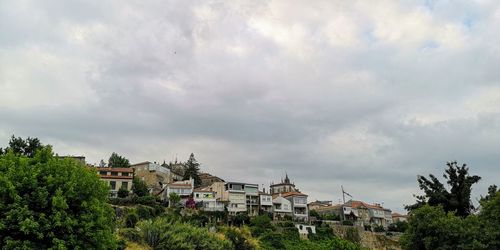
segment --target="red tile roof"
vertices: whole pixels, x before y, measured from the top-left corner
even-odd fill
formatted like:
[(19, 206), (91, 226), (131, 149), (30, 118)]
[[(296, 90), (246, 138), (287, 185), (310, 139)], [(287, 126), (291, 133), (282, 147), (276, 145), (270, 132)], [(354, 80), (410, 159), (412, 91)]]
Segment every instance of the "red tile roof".
[(351, 207), (354, 208), (358, 208), (363, 206), (367, 208), (375, 209), (384, 210), (384, 208), (378, 205), (374, 205), (370, 204), (360, 201), (351, 201)]
[(102, 167), (98, 167), (96, 168), (98, 171), (102, 171), (117, 172), (124, 172), (133, 173), (134, 171), (134, 169), (132, 168), (118, 168)]
[(308, 195), (298, 192), (283, 192), (285, 193), (281, 193), (281, 196), (285, 198), (291, 196), (296, 196), (300, 195), (302, 196), (306, 196)]

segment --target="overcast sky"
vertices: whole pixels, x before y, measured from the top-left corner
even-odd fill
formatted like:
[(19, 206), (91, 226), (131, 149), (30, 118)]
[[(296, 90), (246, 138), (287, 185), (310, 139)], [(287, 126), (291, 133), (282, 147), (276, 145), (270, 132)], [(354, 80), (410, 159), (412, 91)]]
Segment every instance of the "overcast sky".
[(381, 203), (397, 212), (413, 201), (412, 194), (418, 192), (416, 176), (432, 173), (441, 176), (448, 160), (468, 163), (471, 173), (483, 176), (480, 184), (474, 186), (474, 199), (487, 191), (487, 186), (500, 180), (500, 2), (496, 0), (456, 1), (181, 1), (44, 1), (0, 1), (0, 145), (5, 146), (11, 135), (38, 137), (60, 154), (85, 155), (91, 164), (106, 159), (114, 151), (129, 158), (132, 163), (141, 161), (186, 160), (192, 151), (202, 165), (201, 169), (229, 180), (269, 185), (280, 180), (286, 172), (295, 183), (311, 200), (320, 199), (339, 201), (341, 185), (358, 200)]

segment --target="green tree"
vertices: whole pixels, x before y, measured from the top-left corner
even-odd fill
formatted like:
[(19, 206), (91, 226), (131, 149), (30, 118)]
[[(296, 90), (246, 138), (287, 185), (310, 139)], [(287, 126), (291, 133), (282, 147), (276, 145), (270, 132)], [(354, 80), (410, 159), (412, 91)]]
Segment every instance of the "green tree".
[(169, 207), (176, 207), (179, 203), (181, 199), (181, 197), (176, 193), (173, 192), (169, 194)]
[(12, 151), (0, 157), (0, 244), (6, 249), (103, 249), (114, 248), (116, 243), (114, 233), (114, 211), (107, 202), (110, 187), (100, 180), (95, 170), (87, 168), (80, 163), (67, 159), (60, 159), (54, 156), (50, 146), (41, 148), (30, 158), (24, 154), (16, 154)]
[(416, 196), (417, 202), (412, 205), (406, 206), (406, 210), (413, 210), (427, 204), (433, 206), (441, 205), (445, 212), (454, 211), (458, 215), (464, 217), (470, 214), (474, 208), (470, 199), (472, 185), (478, 182), (482, 178), (476, 175), (472, 176), (469, 175), (469, 168), (464, 164), (460, 167), (455, 160), (455, 162), (447, 162), (448, 167), (443, 175), (450, 187), (449, 192), (445, 187), (434, 175), (430, 174), (428, 178), (422, 176), (418, 176), (418, 181), (420, 189), (424, 191), (424, 195)]
[(250, 222), (252, 235), (257, 237), (265, 233), (265, 232), (272, 231), (274, 228), (271, 222), (271, 218), (267, 215), (260, 215), (252, 218)]
[(195, 187), (199, 187), (201, 184), (201, 179), (199, 176), (199, 167), (200, 165), (195, 158), (193, 153), (192, 152), (188, 160), (185, 164), (185, 170), (183, 178), (183, 180), (187, 180), (191, 178), (195, 181), (194, 182)]
[(13, 134), (9, 142), (9, 146), (3, 150), (0, 147), (0, 154), (3, 154), (10, 150), (15, 154), (22, 155), (29, 157), (33, 157), (37, 151), (43, 148), (43, 146), (38, 138), (33, 138), (29, 137), (26, 139), (19, 137), (16, 138)]
[[(500, 249), (500, 191), (497, 191), (495, 193), (491, 193), (489, 195), (488, 199), (484, 199), (480, 202), (482, 207), (479, 214), (479, 218), (482, 223), (484, 227), (484, 232), (483, 236), (486, 237), (486, 241), (490, 249)], [(492, 190), (493, 189), (489, 189), (490, 193)], [(496, 190), (496, 186), (494, 186), (495, 190)]]
[(130, 167), (130, 165), (129, 160), (124, 157), (117, 154), (118, 153), (113, 152), (110, 157), (108, 161), (108, 167), (119, 168), (125, 168)]
[(145, 182), (138, 178), (139, 177), (134, 177), (133, 180), (133, 184), (132, 189), (133, 193), (140, 197), (146, 196), (149, 195), (149, 191), (148, 187)]

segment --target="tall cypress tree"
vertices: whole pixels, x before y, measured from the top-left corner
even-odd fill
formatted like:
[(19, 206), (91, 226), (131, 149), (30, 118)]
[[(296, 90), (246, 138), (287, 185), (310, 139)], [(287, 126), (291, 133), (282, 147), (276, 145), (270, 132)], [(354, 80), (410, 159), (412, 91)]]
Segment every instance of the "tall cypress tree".
[(201, 184), (201, 180), (199, 176), (199, 168), (200, 164), (197, 161), (194, 156), (194, 152), (193, 154), (192, 152), (188, 160), (185, 164), (185, 174), (184, 172), (183, 180), (187, 180), (191, 177), (194, 181), (194, 183), (195, 187), (199, 187)]

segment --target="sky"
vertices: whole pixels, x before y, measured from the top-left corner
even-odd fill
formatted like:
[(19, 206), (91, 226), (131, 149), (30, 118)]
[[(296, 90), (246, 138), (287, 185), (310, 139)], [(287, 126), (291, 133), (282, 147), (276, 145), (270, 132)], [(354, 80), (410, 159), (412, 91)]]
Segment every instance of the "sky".
[(97, 163), (115, 151), (133, 162), (186, 160), (192, 151), (200, 163), (202, 171), (214, 174), (228, 181), (239, 181), (269, 186), (269, 182), (279, 182), (286, 172), (301, 191), (309, 195), (309, 200), (331, 200), (336, 204), (341, 198), (341, 184), (355, 199), (381, 204), (396, 211), (403, 212), (403, 205), (414, 202), (413, 194), (419, 194), (416, 175), (443, 174), (447, 161), (455, 160), (469, 165), (471, 173), (483, 178), (473, 189), (473, 201), (486, 192), (490, 184), (500, 184), (500, 32), (500, 2), (495, 0), (419, 1), (342, 1), (338, 0), (292, 1), (94, 1), (8, 0), (0, 2), (0, 145), (6, 146), (11, 135), (37, 137), (60, 155), (84, 155), (89, 163)]

